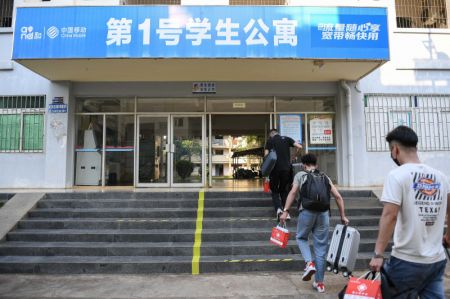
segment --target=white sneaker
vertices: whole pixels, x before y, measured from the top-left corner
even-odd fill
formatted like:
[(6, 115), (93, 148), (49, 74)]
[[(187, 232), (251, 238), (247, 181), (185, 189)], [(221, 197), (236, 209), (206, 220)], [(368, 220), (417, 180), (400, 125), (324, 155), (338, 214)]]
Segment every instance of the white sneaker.
[(278, 223), (280, 221), (280, 217), (283, 212), (284, 211), (280, 208), (279, 207), (276, 213), (277, 221)]
[(312, 274), (313, 276), (316, 272), (316, 270), (314, 262), (311, 262), (311, 261), (307, 263), (304, 271), (305, 271), (302, 277), (303, 282), (304, 281), (308, 281), (311, 280)]
[(325, 287), (323, 283), (319, 283), (313, 282), (313, 288), (317, 290), (320, 293), (324, 293), (325, 291)]

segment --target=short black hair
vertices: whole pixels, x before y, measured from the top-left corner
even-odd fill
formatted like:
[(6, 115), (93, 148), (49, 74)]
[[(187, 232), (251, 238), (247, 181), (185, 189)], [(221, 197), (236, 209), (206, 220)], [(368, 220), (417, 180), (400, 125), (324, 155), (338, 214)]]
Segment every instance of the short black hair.
[(317, 158), (314, 154), (310, 153), (306, 154), (301, 157), (301, 162), (305, 165), (316, 165), (317, 163)]
[(417, 146), (418, 141), (418, 137), (416, 133), (410, 128), (406, 126), (401, 125), (390, 131), (386, 137), (386, 141), (389, 143), (393, 142), (397, 142), (401, 145), (408, 148), (416, 148)]

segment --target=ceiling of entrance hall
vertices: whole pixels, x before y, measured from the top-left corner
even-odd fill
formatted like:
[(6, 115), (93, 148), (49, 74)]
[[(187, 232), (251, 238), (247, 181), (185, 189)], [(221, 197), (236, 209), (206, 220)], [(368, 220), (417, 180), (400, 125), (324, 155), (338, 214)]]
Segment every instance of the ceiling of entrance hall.
[(47, 60), (37, 59), (33, 60), (17, 60), (21, 64), (48, 79), (57, 81), (62, 80), (81, 82), (135, 82), (152, 81), (156, 82), (191, 81), (282, 81), (298, 82), (350, 80), (360, 79), (381, 65), (383, 61), (358, 61), (324, 60), (276, 59), (57, 59)]

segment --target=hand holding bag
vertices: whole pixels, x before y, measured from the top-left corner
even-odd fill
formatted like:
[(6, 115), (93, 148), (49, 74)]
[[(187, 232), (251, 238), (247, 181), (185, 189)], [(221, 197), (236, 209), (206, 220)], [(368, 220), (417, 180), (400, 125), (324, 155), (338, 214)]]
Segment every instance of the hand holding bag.
[[(378, 279), (379, 275), (375, 276), (375, 272), (369, 271), (364, 275), (359, 278), (351, 277), (348, 283), (344, 289), (339, 293), (338, 297), (341, 299), (382, 299), (381, 288), (381, 281)], [(372, 274), (372, 279), (368, 279), (370, 274)]]
[(289, 231), (286, 229), (285, 224), (281, 227), (279, 224), (275, 227), (273, 227), (270, 239), (270, 242), (282, 248), (286, 248), (289, 238)]

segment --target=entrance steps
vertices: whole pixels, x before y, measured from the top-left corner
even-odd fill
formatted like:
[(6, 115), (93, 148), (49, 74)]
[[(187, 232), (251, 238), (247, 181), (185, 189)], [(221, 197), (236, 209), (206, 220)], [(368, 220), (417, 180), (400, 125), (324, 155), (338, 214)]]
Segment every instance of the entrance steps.
[[(106, 193), (48, 193), (28, 215), (19, 222), (16, 229), (8, 233), (6, 242), (0, 243), (0, 273), (60, 273), (65, 274), (88, 273), (191, 273), (196, 229), (198, 234), (197, 208), (199, 194), (195, 192), (110, 192)], [(218, 272), (268, 271), (300, 271), (305, 265), (295, 242), (296, 214), (292, 208), (293, 219), (287, 225), (292, 234), (287, 248), (281, 249), (269, 243), (271, 228), (276, 224), (270, 196), (261, 192), (204, 192), (204, 213), (202, 222), (199, 273)], [(357, 227), (361, 234), (361, 242), (357, 265), (357, 269), (366, 269), (372, 254), (378, 231), (378, 223), (382, 208), (370, 191), (343, 191), (347, 215), (352, 226)], [(337, 207), (332, 205), (330, 236), (334, 227), (339, 221)]]

